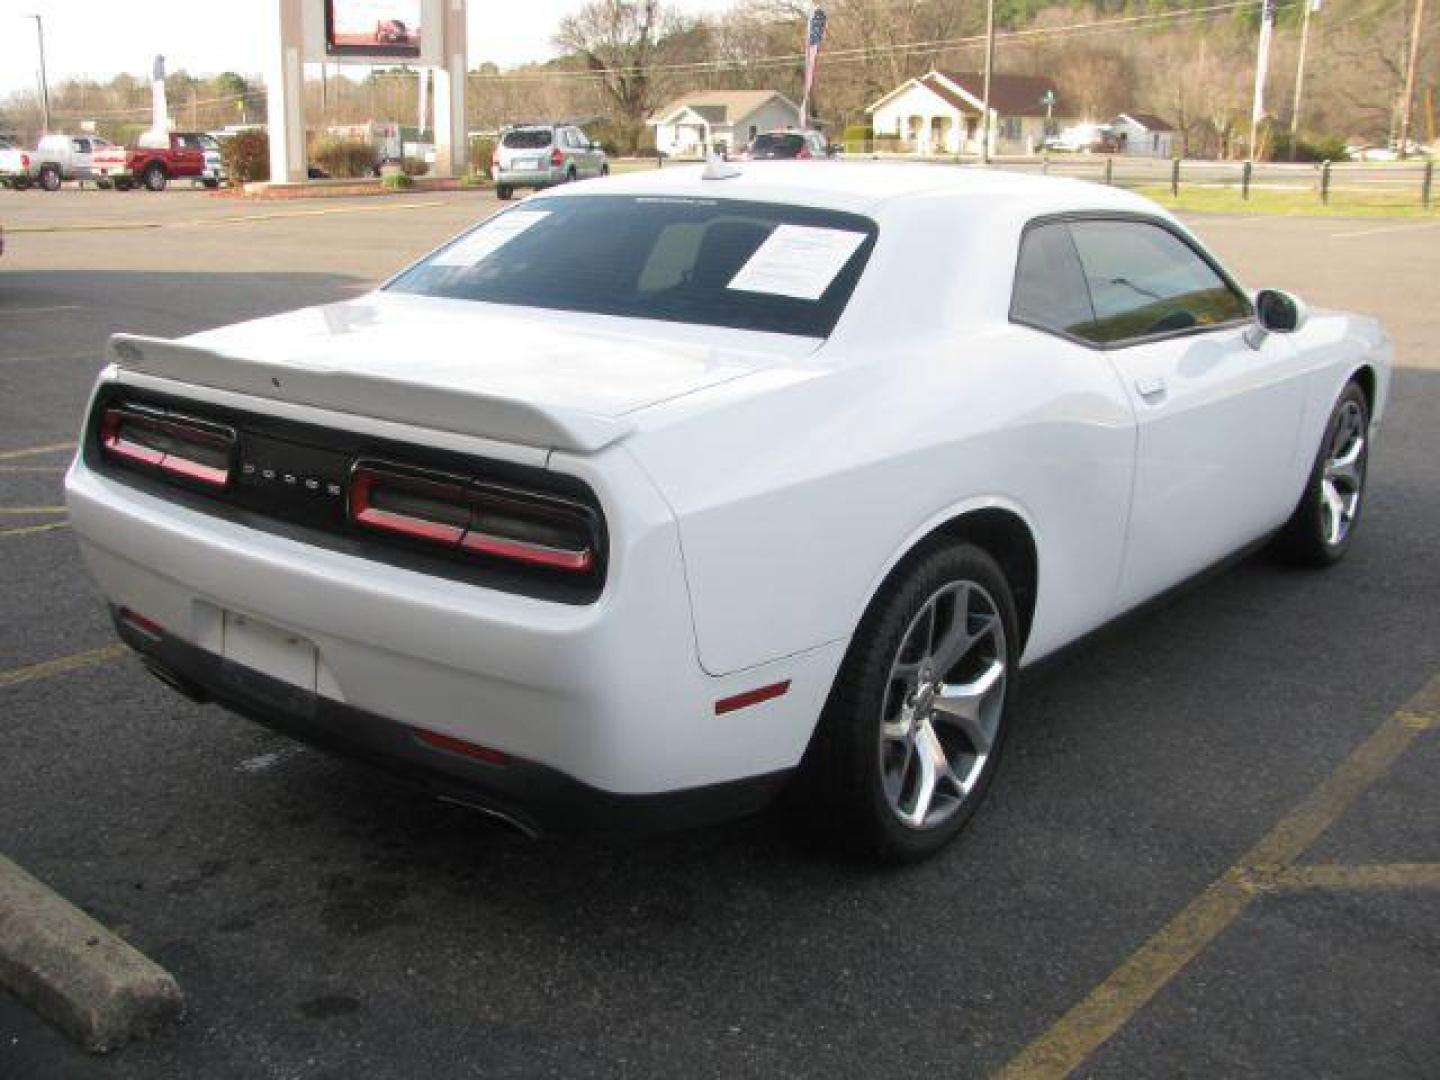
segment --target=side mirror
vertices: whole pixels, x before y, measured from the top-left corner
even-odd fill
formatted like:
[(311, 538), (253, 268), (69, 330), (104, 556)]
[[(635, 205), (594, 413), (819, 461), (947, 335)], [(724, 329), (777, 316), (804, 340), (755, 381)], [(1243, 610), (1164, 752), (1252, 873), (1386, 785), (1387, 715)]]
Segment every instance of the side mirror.
[(1246, 334), (1246, 341), (1257, 349), (1268, 333), (1292, 333), (1302, 328), (1308, 318), (1308, 308), (1299, 298), (1281, 290), (1273, 289), (1261, 289), (1254, 298), (1255, 322)]

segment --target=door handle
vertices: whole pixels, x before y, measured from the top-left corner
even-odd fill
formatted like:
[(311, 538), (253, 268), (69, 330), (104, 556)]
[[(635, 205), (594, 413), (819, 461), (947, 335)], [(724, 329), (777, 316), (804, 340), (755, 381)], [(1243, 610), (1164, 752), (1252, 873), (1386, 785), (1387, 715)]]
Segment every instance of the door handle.
[(1164, 394), (1166, 390), (1165, 380), (1159, 376), (1143, 376), (1135, 379), (1135, 387), (1137, 391), (1143, 398), (1150, 399)]

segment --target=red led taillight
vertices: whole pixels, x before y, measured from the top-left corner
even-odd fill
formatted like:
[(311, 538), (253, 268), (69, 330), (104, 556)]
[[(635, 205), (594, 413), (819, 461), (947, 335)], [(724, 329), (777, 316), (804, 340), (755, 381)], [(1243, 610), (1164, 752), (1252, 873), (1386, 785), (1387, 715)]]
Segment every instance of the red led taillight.
[(467, 478), (362, 461), (351, 470), (348, 503), (351, 521), (360, 526), (476, 555), (572, 573), (584, 573), (594, 568), (597, 560), (594, 517), (586, 507), (547, 495), (509, 490)]
[(559, 167), (564, 164), (564, 156), (561, 150), (557, 148), (552, 151), (550, 158), (550, 162), (553, 167)]
[(170, 414), (115, 406), (106, 408), (101, 419), (100, 442), (104, 454), (118, 462), (150, 468), (215, 488), (223, 489), (229, 485), (237, 437), (233, 429)]

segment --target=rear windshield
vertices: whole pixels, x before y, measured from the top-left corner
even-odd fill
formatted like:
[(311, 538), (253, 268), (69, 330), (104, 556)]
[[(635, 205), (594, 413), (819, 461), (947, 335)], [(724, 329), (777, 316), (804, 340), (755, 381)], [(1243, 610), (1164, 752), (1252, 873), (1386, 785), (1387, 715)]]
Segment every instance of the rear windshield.
[(804, 143), (803, 135), (798, 134), (763, 134), (756, 137), (753, 143), (753, 148), (757, 150), (770, 150), (782, 152), (798, 153)]
[(502, 146), (515, 149), (535, 149), (548, 147), (551, 143), (552, 135), (550, 129), (527, 129), (507, 132), (502, 139)]
[(397, 278), (388, 288), (399, 292), (555, 310), (563, 310), (820, 337), (828, 336), (846, 305), (874, 245), (878, 229), (870, 218), (834, 211), (759, 202), (641, 196), (574, 196), (533, 199), (482, 224)]

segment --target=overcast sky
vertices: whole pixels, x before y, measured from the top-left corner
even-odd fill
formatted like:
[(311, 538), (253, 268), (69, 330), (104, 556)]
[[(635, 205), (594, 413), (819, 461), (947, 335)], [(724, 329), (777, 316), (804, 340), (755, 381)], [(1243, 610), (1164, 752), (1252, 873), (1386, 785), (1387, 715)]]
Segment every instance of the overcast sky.
[[(264, 17), (267, 0), (0, 0), (0, 96), (37, 85), (38, 61), (34, 20), (21, 18), (24, 12), (39, 12), (44, 20), (47, 66), (51, 83), (75, 74), (104, 80), (124, 70), (144, 77), (156, 52), (166, 56), (169, 69), (211, 74), (230, 69), (247, 75), (264, 69)], [(469, 64), (492, 61), (504, 66), (551, 57), (554, 51), (550, 40), (561, 17), (583, 6), (583, 0), (471, 0), (469, 7)], [(730, 7), (730, 0), (673, 0), (678, 9), (697, 13)]]

